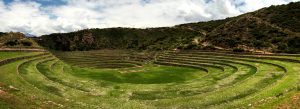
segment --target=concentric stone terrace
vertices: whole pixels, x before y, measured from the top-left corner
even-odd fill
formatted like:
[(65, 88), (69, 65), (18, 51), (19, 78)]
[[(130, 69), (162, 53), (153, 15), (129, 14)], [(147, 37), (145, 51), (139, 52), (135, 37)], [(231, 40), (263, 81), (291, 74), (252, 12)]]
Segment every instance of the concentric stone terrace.
[(53, 53), (35, 52), (0, 52), (0, 108), (76, 108), (80, 109), (107, 108), (135, 108), (139, 109), (144, 108), (201, 108), (205, 109), (214, 108), (218, 109), (247, 108), (280, 108), (288, 103), (294, 102), (290, 99), (299, 93), (300, 55), (283, 55), (237, 54), (222, 52), (182, 51), (169, 51), (157, 53), (142, 53), (130, 51), (110, 50), (101, 50), (99, 51), (75, 52), (57, 52)]

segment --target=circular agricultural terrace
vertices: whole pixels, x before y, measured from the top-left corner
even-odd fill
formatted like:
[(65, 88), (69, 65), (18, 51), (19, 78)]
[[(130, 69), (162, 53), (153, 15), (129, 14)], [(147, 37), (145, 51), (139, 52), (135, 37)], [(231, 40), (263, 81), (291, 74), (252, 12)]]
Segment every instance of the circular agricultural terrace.
[[(0, 89), (11, 96), (14, 100), (8, 99), (4, 102), (0, 102), (8, 106), (13, 105), (19, 108), (26, 104), (28, 107), (55, 108), (150, 108), (201, 108), (205, 109), (210, 108), (222, 109), (243, 108), (283, 108), (287, 103), (300, 102), (290, 99), (299, 92), (300, 55), (279, 55), (237, 54), (221, 52), (185, 51), (176, 52), (170, 51), (158, 53), (154, 55), (117, 50), (101, 50), (99, 51), (73, 52), (34, 53), (24, 58), (11, 57), (6, 59), (2, 59), (0, 68), (6, 71), (0, 78), (2, 85)], [(10, 90), (9, 85), (17, 89), (16, 91)]]

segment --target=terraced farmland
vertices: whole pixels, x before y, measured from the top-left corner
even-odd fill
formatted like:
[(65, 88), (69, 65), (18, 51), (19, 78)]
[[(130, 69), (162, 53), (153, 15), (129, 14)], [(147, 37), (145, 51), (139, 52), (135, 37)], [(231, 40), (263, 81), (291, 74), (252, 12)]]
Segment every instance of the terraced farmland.
[(300, 100), (293, 98), (299, 98), (300, 84), (300, 55), (271, 55), (249, 54), (236, 54), (224, 52), (182, 51), (169, 51), (157, 53), (142, 53), (130, 51), (111, 50), (100, 50), (98, 51), (74, 52), (55, 52), (51, 53), (39, 52), (1, 52), (0, 81), (0, 108), (76, 108), (80, 109), (107, 108), (188, 108), (218, 109), (247, 108), (297, 108), (300, 104)]

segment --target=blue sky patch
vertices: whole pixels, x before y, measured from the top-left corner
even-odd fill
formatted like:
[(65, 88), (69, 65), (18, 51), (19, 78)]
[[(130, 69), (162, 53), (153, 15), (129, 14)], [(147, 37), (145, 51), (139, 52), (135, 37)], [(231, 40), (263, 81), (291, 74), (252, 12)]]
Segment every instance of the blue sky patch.
[(20, 2), (24, 1), (23, 2), (29, 1), (33, 1), (38, 3), (42, 5), (43, 6), (54, 6), (65, 5), (66, 4), (66, 0), (3, 0), (5, 4), (8, 4), (14, 1), (22, 1)]

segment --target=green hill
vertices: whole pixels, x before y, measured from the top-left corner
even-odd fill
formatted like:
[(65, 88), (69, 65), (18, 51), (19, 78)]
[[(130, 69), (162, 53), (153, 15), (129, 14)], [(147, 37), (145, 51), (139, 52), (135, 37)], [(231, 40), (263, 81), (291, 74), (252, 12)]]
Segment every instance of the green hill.
[(258, 49), (271, 52), (299, 52), (300, 50), (299, 46), (300, 38), (300, 14), (298, 14), (300, 11), (300, 3), (299, 2), (295, 3), (291, 3), (287, 5), (277, 6), (273, 6), (239, 16), (221, 25), (216, 28), (207, 36), (206, 40), (214, 45), (219, 46), (226, 48), (231, 47), (237, 47), (245, 49)]
[(67, 51), (102, 49), (123, 49), (146, 50), (158, 50), (181, 49), (199, 49), (212, 50), (216, 49), (240, 51), (253, 51), (276, 52), (300, 53), (300, 49), (300, 25), (300, 2), (292, 3), (286, 5), (274, 6), (238, 16), (221, 20), (194, 23), (178, 25), (173, 27), (155, 28), (142, 29), (124, 28), (93, 29), (89, 29), (68, 33), (58, 33), (42, 36), (42, 40), (40, 42), (42, 45), (51, 49)]
[(3, 48), (42, 48), (31, 38), (27, 38), (23, 33), (17, 32), (8, 32), (6, 33), (0, 32), (0, 49)]
[(74, 32), (68, 33), (60, 33), (42, 36), (42, 40), (41, 44), (51, 49), (71, 51), (74, 50), (79, 50), (102, 49), (127, 49), (144, 50), (148, 49), (155, 50), (165, 50), (175, 48), (181, 46), (190, 42), (193, 38), (197, 36), (202, 36), (196, 31), (187, 29), (177, 28), (154, 28), (144, 29), (122, 28), (111, 28), (107, 29), (91, 29)]

